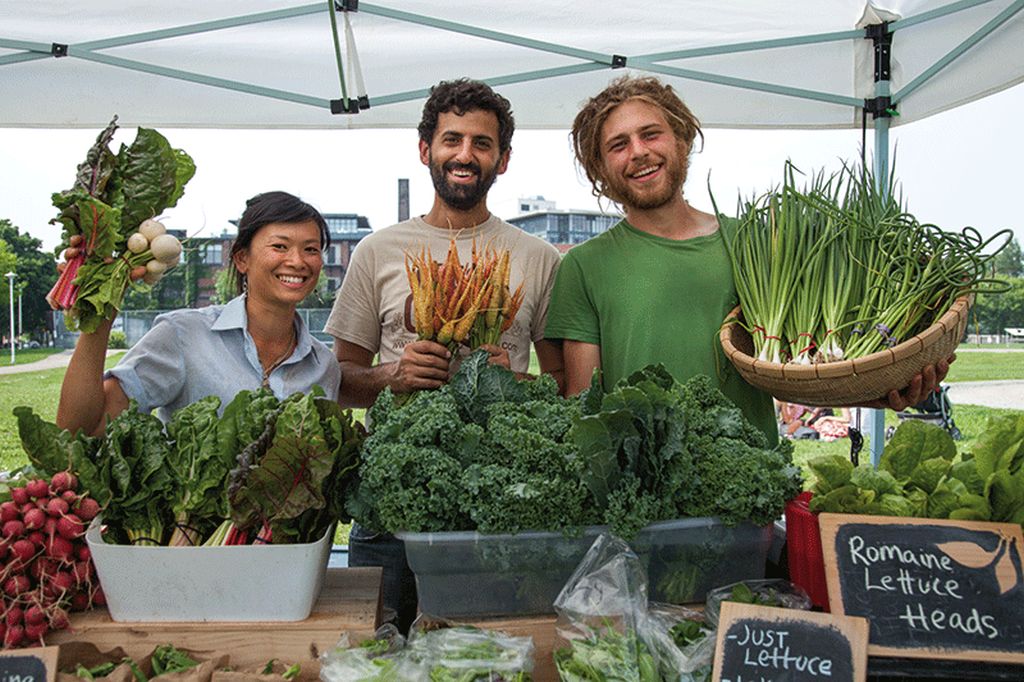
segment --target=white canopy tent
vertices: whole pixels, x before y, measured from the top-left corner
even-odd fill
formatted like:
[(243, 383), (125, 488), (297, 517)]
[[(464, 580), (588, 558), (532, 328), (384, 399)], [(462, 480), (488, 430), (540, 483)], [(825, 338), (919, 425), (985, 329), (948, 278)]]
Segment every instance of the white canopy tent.
[[(887, 176), (889, 126), (909, 123), (1008, 88), (1024, 80), (1024, 0), (873, 0), (816, 0), (801, 2), (718, 0), (588, 2), (568, 0), (454, 3), (396, 0), (383, 5), (347, 0), (306, 4), (284, 0), (209, 0), (181, 3), (92, 0), (5, 0), (0, 6), (0, 127), (103, 127), (116, 111), (123, 126), (223, 128), (415, 128), (428, 87), (442, 79), (466, 76), (490, 82), (512, 101), (518, 128), (567, 128), (581, 102), (623, 72), (652, 73), (672, 84), (693, 107), (706, 127), (765, 128), (874, 128), (876, 173)], [(871, 428), (873, 455), (881, 452), (881, 412)]]
[[(858, 26), (888, 19), (892, 38), (891, 93), (900, 117), (892, 123), (907, 123), (1008, 87), (1024, 79), (1024, 2), (1008, 0), (876, 0), (877, 10), (858, 0), (817, 0), (808, 3), (713, 0), (656, 3), (645, 0), (594, 3), (568, 0), (453, 3), (399, 0), (383, 5), (347, 0), (336, 2), (356, 10), (332, 12), (329, 1), (301, 4), (284, 0), (209, 0), (179, 3), (102, 0), (5, 0), (0, 7), (0, 125), (22, 127), (98, 127), (116, 111), (127, 126), (298, 128), (415, 127), (425, 93), (437, 80), (466, 75), (493, 83), (513, 101), (519, 128), (566, 128), (580, 102), (621, 72), (612, 67), (655, 73), (678, 88), (710, 127), (858, 127), (864, 100), (875, 96), (873, 43)], [(346, 95), (367, 94), (370, 107), (357, 114), (331, 114), (331, 100), (343, 99), (338, 55), (346, 78)]]

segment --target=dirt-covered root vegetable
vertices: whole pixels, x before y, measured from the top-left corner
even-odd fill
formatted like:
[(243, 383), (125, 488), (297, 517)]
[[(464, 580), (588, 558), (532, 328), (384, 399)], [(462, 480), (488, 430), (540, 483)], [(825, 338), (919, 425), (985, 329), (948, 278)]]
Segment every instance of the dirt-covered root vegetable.
[(173, 235), (167, 234), (162, 234), (154, 238), (150, 244), (150, 249), (155, 259), (166, 264), (174, 264), (178, 259), (182, 251), (181, 243)]
[(163, 275), (169, 267), (169, 265), (159, 260), (154, 259), (146, 263), (146, 272), (143, 278), (144, 283), (152, 285), (161, 279)]
[(166, 233), (166, 229), (164, 225), (157, 220), (151, 218), (143, 221), (139, 226), (138, 232), (146, 238), (150, 242), (158, 236)]
[(126, 245), (129, 251), (134, 254), (141, 254), (149, 248), (149, 241), (145, 236), (138, 232), (129, 235)]

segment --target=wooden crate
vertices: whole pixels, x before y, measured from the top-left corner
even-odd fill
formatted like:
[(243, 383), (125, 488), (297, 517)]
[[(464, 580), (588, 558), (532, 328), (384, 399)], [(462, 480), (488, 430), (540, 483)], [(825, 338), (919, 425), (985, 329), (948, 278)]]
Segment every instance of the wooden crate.
[(258, 669), (274, 657), (287, 664), (300, 663), (304, 678), (317, 678), (319, 671), (318, 654), (336, 643), (344, 631), (355, 641), (371, 637), (380, 623), (381, 609), (380, 595), (381, 568), (341, 568), (327, 570), (322, 592), (308, 620), (294, 622), (196, 623), (119, 623), (112, 620), (105, 609), (72, 614), (70, 629), (46, 635), (47, 645), (75, 642), (90, 643), (103, 652), (119, 647), (131, 658), (144, 658), (160, 645), (169, 644), (198, 653), (229, 653), (232, 666), (241, 669)]

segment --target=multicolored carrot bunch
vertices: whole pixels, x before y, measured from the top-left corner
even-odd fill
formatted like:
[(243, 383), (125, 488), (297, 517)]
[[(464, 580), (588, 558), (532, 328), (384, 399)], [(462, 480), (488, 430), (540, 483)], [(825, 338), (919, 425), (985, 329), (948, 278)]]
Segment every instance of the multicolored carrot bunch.
[(511, 293), (509, 284), (510, 274), (510, 252), (489, 247), (479, 250), (474, 241), (471, 262), (465, 265), (460, 262), (456, 242), (452, 239), (444, 263), (436, 262), (428, 249), (422, 248), (418, 254), (406, 254), (405, 265), (412, 293), (414, 325), (419, 339), (436, 341), (454, 351), (462, 344), (474, 349), (484, 344), (497, 344), (502, 333), (510, 327), (523, 301), (523, 284)]

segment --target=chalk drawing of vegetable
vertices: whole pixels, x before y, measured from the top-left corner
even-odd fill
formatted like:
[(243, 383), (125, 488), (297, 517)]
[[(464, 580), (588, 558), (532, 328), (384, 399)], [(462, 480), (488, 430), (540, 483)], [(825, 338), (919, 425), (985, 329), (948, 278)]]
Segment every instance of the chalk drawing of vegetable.
[(991, 552), (986, 552), (980, 545), (970, 542), (951, 542), (938, 544), (937, 548), (959, 564), (968, 568), (983, 569), (994, 565), (995, 574), (1000, 590), (1000, 595), (1005, 594), (1021, 583), (1020, 566), (1014, 563), (1013, 559), (1017, 540), (999, 533), (1000, 539), (995, 549)]

